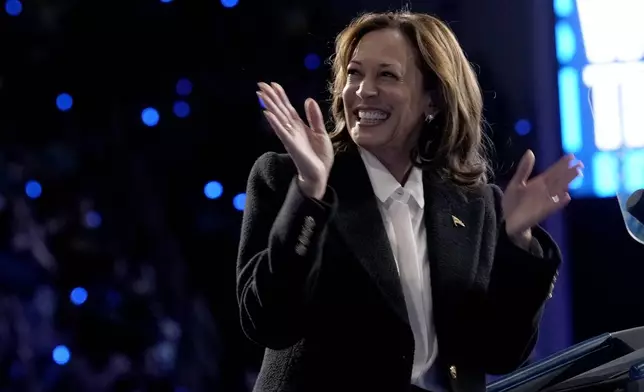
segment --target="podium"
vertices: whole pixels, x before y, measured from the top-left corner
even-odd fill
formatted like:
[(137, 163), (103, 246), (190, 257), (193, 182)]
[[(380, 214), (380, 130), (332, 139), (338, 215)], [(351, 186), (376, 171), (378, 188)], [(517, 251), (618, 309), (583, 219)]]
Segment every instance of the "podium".
[(572, 392), (601, 392), (605, 391), (644, 392), (644, 326), (612, 333), (607, 333), (587, 340), (535, 363), (526, 366), (487, 385), (487, 392)]

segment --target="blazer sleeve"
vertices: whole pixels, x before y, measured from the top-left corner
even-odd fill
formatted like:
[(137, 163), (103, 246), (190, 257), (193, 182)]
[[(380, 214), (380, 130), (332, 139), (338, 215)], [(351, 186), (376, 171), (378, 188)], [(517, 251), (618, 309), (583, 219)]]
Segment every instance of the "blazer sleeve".
[(246, 204), (243, 217), (237, 264), (237, 294), (242, 328), (247, 337), (260, 345), (274, 349), (290, 347), (302, 338), (302, 330), (306, 320), (307, 304), (314, 289), (321, 258), (321, 251), (325, 236), (327, 223), (331, 217), (336, 205), (335, 194), (329, 187), (322, 202), (305, 196), (298, 185), (294, 166), (288, 157), (274, 153), (265, 153), (255, 162), (248, 179), (246, 195)]
[(502, 201), (503, 193), (496, 185), (490, 185), (493, 194), (495, 214), (497, 221), (497, 240), (494, 259), (487, 294), (485, 310), (486, 318), (482, 351), (486, 359), (487, 373), (494, 374), (506, 374), (516, 369), (528, 359), (537, 341), (538, 330), (545, 304), (551, 293), (558, 274), (558, 268), (562, 260), (561, 253), (557, 245), (548, 233), (540, 227), (533, 228), (533, 241), (529, 252), (517, 246), (508, 238), (503, 220)]

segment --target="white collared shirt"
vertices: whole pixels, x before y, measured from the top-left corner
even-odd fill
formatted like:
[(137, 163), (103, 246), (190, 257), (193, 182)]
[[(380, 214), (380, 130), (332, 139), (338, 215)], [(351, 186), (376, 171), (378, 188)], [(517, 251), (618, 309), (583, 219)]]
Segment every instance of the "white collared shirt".
[(361, 156), (366, 167), (375, 194), (378, 200), (379, 208), (401, 280), (411, 327), (414, 335), (415, 349), (411, 382), (419, 387), (427, 389), (436, 387), (432, 381), (429, 372), (437, 356), (438, 348), (433, 319), (433, 315), (430, 271), (427, 247), (426, 227), (424, 220), (424, 195), (421, 169), (413, 167), (405, 185), (401, 185), (373, 154), (360, 147)]

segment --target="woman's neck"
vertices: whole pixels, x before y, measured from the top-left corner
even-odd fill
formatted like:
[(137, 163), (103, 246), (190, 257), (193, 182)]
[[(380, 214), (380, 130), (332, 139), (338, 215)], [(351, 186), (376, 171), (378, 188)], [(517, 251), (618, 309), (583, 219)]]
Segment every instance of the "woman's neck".
[(376, 150), (372, 152), (377, 158), (401, 185), (404, 185), (409, 175), (412, 164), (409, 153), (403, 153), (399, 151), (386, 150), (380, 151)]

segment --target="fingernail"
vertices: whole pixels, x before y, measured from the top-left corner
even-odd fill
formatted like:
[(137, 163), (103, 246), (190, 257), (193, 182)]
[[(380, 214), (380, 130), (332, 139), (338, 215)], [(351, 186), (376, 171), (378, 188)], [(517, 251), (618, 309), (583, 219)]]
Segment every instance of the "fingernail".
[(578, 160), (573, 156), (570, 156), (570, 160), (568, 162), (568, 167), (571, 168), (572, 168), (579, 165), (582, 162)]

